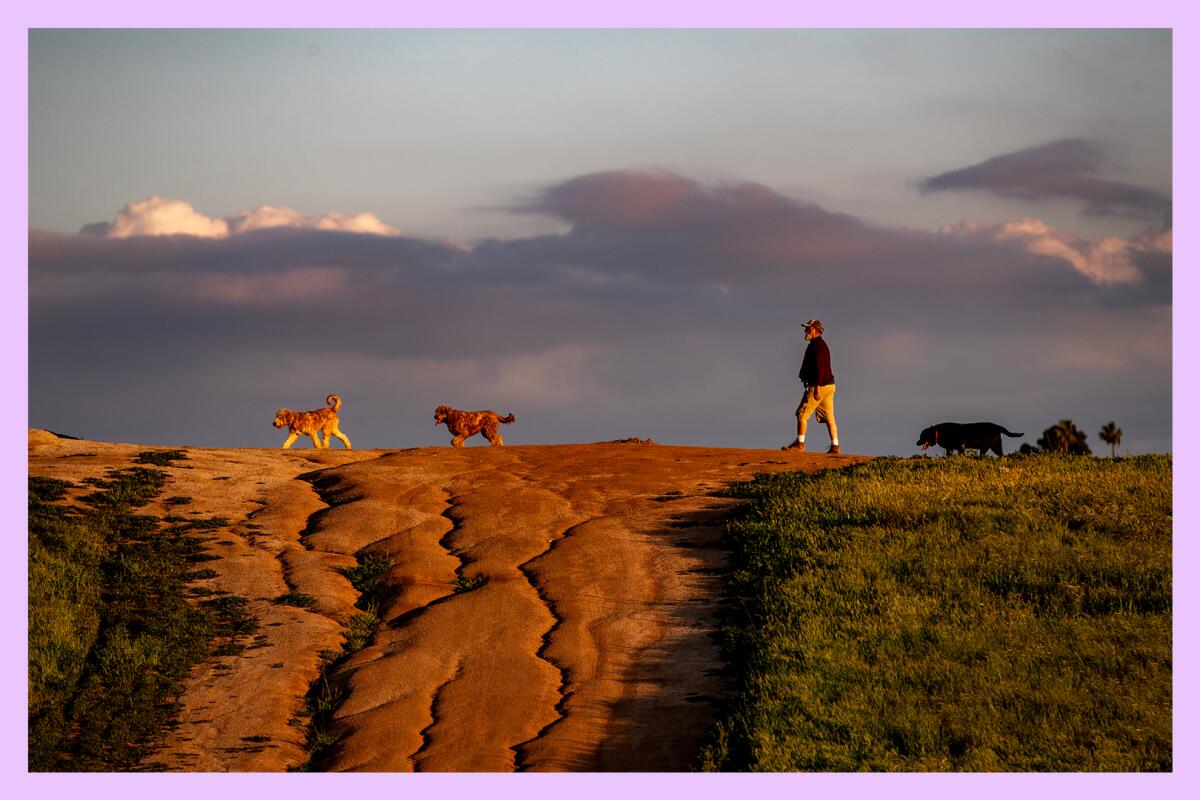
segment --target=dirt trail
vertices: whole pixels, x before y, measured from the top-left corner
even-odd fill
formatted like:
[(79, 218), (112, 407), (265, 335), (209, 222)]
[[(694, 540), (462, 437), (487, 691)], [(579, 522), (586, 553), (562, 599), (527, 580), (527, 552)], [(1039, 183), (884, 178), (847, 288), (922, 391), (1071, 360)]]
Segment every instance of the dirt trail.
[[(617, 771), (689, 769), (726, 686), (715, 636), (723, 554), (720, 545), (729, 501), (711, 496), (713, 490), (758, 472), (842, 466), (862, 459), (789, 452), (615, 444), (438, 448), (395, 451), (187, 449), (189, 459), (166, 469), (171, 479), (163, 496), (191, 496), (190, 512), (231, 519), (208, 546), (218, 576), (205, 585), (245, 597), (262, 624), (253, 648), (201, 666), (185, 688), (181, 722), (145, 766), (173, 770), (282, 770), (304, 761), (304, 732), (296, 726), (321, 650), (336, 650), (358, 595), (340, 570), (371, 554), (392, 559), (379, 624), (369, 645), (342, 664), (330, 678), (347, 693), (332, 722), (339, 741), (319, 766), (333, 771)], [(30, 473), (79, 480), (106, 466), (126, 467), (142, 448), (30, 436)], [(310, 610), (278, 605), (271, 601), (291, 590), (317, 599)]]

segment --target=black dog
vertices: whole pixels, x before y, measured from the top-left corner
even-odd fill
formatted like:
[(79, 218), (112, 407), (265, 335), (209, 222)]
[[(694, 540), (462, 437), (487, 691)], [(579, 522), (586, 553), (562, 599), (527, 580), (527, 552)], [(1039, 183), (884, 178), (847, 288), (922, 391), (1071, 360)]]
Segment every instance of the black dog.
[(1003, 455), (1001, 434), (1013, 437), (1021, 437), (1024, 433), (1014, 433), (997, 424), (986, 422), (964, 424), (945, 422), (925, 428), (922, 432), (917, 443), (923, 451), (934, 445), (941, 445), (948, 453), (956, 451), (962, 453), (967, 449), (978, 449), (982, 457), (990, 448), (998, 455)]

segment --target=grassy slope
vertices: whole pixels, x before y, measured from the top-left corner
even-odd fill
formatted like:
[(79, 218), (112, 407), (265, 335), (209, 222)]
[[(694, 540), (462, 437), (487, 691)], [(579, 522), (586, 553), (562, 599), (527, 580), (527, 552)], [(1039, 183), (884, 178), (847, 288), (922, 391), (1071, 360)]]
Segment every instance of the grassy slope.
[[(191, 666), (211, 653), (236, 652), (242, 638), (253, 632), (254, 620), (245, 615), (241, 598), (220, 595), (196, 606), (188, 602), (187, 583), (208, 573), (196, 566), (209, 558), (202, 553), (203, 530), (225, 524), (224, 520), (168, 518), (172, 525), (162, 530), (156, 517), (132, 513), (160, 492), (167, 476), (160, 470), (136, 466), (87, 481), (99, 491), (83, 496), (79, 505), (62, 504), (69, 483), (31, 476), (29, 504), (29, 770), (131, 770), (147, 750), (148, 743), (176, 713), (171, 698)], [(173, 451), (149, 451), (138, 462), (163, 465), (183, 455)]]
[(1064, 456), (1034, 456), (993, 459), (880, 460), (841, 471), (763, 476), (732, 491), (750, 500), (730, 529), (736, 556), (725, 645), (741, 673), (743, 689), (703, 755), (706, 769), (795, 770), (1166, 770), (1171, 768), (1171, 469), (1169, 456), (1114, 460)]

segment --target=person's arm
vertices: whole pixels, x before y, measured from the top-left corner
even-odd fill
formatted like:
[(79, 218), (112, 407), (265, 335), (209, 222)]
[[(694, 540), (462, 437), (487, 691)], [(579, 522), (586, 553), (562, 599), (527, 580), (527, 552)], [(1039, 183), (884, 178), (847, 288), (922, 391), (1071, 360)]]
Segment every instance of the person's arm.
[(809, 386), (815, 365), (813, 348), (811, 342), (806, 349), (804, 354), (800, 371), (798, 376), (805, 387)]
[(833, 379), (831, 367), (831, 359), (828, 345), (821, 339), (817, 339), (814, 343), (819, 342), (818, 352), (815, 355), (817, 378), (813, 383), (818, 387), (824, 383), (832, 383)]

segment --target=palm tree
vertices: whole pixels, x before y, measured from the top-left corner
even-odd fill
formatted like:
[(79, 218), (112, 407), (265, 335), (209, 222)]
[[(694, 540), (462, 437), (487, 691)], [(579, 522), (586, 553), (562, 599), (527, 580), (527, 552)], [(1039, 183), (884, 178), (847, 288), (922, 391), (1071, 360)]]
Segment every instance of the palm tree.
[(1116, 427), (1114, 421), (1110, 421), (1101, 428), (1099, 435), (1101, 440), (1111, 445), (1113, 459), (1116, 455), (1116, 450), (1120, 443), (1123, 434), (1122, 430)]
[(1044, 451), (1064, 454), (1085, 455), (1091, 455), (1090, 447), (1086, 443), (1086, 433), (1078, 429), (1071, 419), (1062, 419), (1054, 426), (1045, 430), (1042, 437), (1036, 442)]

